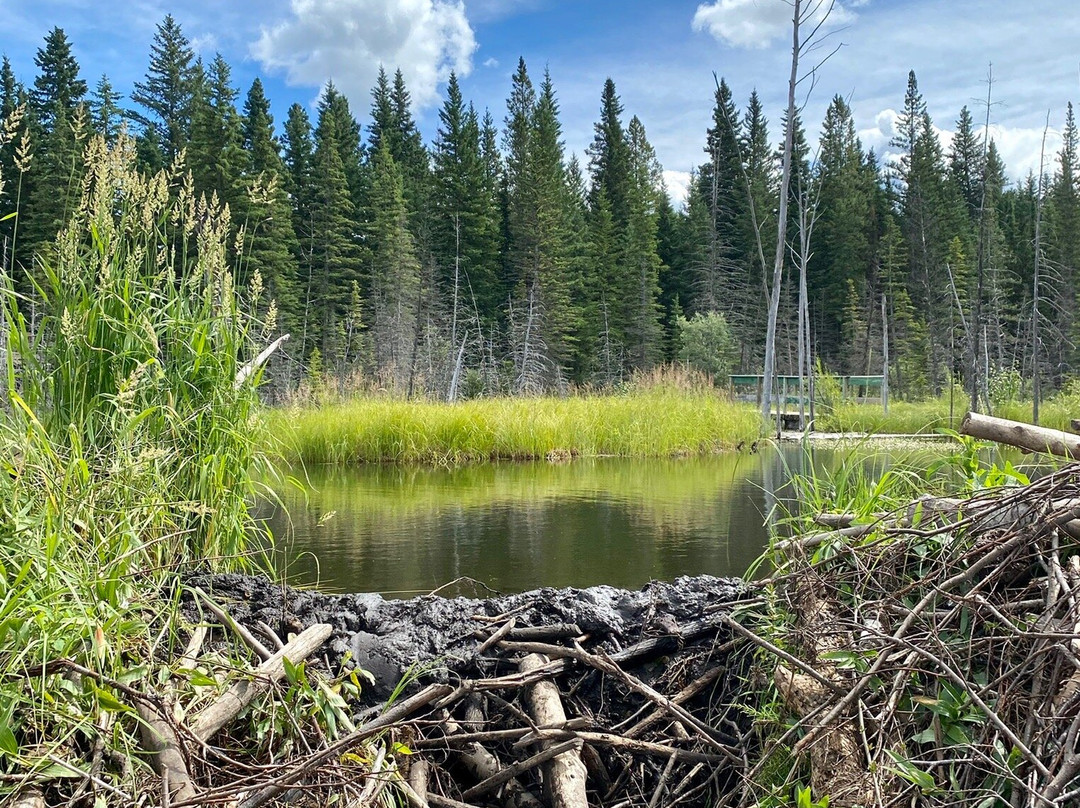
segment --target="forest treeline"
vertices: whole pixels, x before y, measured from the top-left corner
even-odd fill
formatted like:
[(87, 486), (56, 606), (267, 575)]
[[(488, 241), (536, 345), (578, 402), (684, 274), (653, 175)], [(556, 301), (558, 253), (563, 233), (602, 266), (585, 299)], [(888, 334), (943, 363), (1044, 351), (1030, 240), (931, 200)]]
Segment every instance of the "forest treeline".
[[(548, 72), (535, 78), (520, 60), (499, 118), (468, 103), (451, 75), (430, 146), (417, 128), (403, 74), (380, 71), (364, 124), (332, 82), (325, 86), (313, 115), (296, 103), (278, 130), (259, 78), (242, 98), (221, 55), (204, 62), (171, 15), (158, 24), (145, 76), (125, 100), (103, 76), (90, 91), (63, 30), (54, 27), (36, 55), (37, 75), (21, 84), (6, 57), (0, 69), (0, 102), (7, 127), (0, 148), (3, 261), (33, 314), (34, 276), (48, 268), (59, 228), (81, 195), (83, 148), (94, 133), (113, 143), (128, 130), (142, 167), (175, 169), (173, 194), (187, 181), (211, 204), (227, 204), (240, 234), (234, 245), (237, 288), (262, 287), (263, 316), (292, 337), (274, 382), (283, 389), (315, 377), (434, 396), (561, 391), (574, 384), (610, 385), (664, 361), (684, 360), (713, 373), (761, 372), (766, 330), (766, 278), (776, 244), (780, 156), (756, 91), (741, 110), (725, 80), (717, 81), (712, 118), (684, 207), (673, 205), (641, 119), (626, 115), (612, 79), (602, 87), (594, 138), (582, 160), (565, 152), (556, 90)], [(953, 380), (1040, 377), (1044, 386), (1062, 386), (1077, 358), (1080, 204), (1077, 185), (1077, 131), (1070, 103), (1059, 152), (1046, 155), (1044, 173), (1013, 184), (993, 141), (984, 139), (969, 109), (960, 109), (951, 146), (944, 148), (911, 72), (888, 165), (861, 145), (846, 99), (833, 98), (812, 151), (802, 121), (795, 118), (786, 269), (777, 341), (779, 373), (796, 367), (798, 271), (805, 270), (814, 355), (833, 373), (880, 374), (887, 333), (892, 391), (911, 397), (938, 393)], [(174, 236), (174, 249), (196, 249), (197, 232)]]

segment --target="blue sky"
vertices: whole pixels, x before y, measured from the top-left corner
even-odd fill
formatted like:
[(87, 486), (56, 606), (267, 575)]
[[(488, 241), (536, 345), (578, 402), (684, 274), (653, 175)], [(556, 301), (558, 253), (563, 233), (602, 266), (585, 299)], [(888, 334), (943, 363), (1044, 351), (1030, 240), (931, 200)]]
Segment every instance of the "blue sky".
[[(702, 147), (711, 112), (714, 71), (727, 79), (741, 108), (754, 87), (758, 90), (777, 138), (789, 67), (790, 5), (784, 0), (355, 0), (200, 0), (180, 3), (163, 0), (134, 0), (106, 5), (96, 0), (5, 0), (0, 25), (0, 46), (23, 81), (33, 81), (34, 55), (51, 26), (64, 27), (90, 86), (104, 72), (124, 94), (145, 72), (154, 25), (170, 11), (205, 58), (219, 50), (233, 67), (235, 83), (244, 91), (257, 74), (263, 78), (279, 124), (291, 102), (313, 104), (322, 83), (331, 78), (349, 96), (355, 114), (366, 124), (372, 82), (379, 63), (403, 69), (416, 103), (416, 114), (426, 138), (433, 137), (448, 70), (457, 69), (466, 98), (502, 121), (512, 70), (523, 55), (536, 82), (549, 67), (560, 102), (567, 149), (581, 155), (590, 141), (604, 78), (613, 77), (627, 114), (640, 116), (663, 164), (670, 190), (677, 197), (692, 167), (702, 161)], [(864, 144), (885, 153), (896, 111), (902, 104), (908, 70), (915, 69), (932, 117), (946, 142), (962, 105), (968, 104), (978, 122), (985, 116), (986, 76), (993, 62), (992, 132), (1014, 178), (1037, 166), (1043, 126), (1050, 112), (1049, 152), (1056, 149), (1067, 101), (1080, 99), (1080, 11), (1063, 0), (837, 0), (819, 56), (844, 44), (819, 70), (812, 94), (800, 98), (811, 138), (818, 130), (825, 107), (835, 93), (849, 98)]]

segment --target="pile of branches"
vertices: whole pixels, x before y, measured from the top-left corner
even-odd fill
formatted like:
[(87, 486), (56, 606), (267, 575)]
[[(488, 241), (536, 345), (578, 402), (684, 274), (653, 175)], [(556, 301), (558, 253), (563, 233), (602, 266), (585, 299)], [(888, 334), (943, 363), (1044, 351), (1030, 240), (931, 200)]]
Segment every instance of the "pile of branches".
[[(590, 590), (545, 590), (485, 600), (426, 598), (390, 602), (373, 595), (332, 596), (277, 587), (264, 579), (225, 575), (193, 581), (182, 599), (182, 613), (195, 617), (186, 636), (178, 635), (162, 672), (143, 682), (110, 682), (71, 660), (58, 660), (49, 671), (90, 682), (116, 699), (117, 720), (141, 731), (143, 755), (129, 763), (145, 768), (138, 791), (124, 793), (110, 784), (106, 760), (72, 793), (62, 779), (27, 780), (15, 794), (20, 808), (62, 804), (139, 804), (178, 808), (219, 805), (248, 808), (272, 805), (412, 806), (426, 808), (639, 806), (653, 808), (715, 804), (735, 791), (748, 759), (747, 668), (753, 649), (730, 615), (748, 596), (745, 586), (706, 577), (650, 585), (636, 593), (601, 586)], [(394, 662), (408, 656), (419, 662), (398, 681)], [(382, 670), (379, 678), (364, 670), (366, 661)]]
[(855, 524), (851, 516), (828, 514), (818, 520), (831, 529), (778, 543), (775, 575), (768, 583), (772, 612), (761, 612), (757, 642), (771, 665), (779, 709), (795, 722), (778, 728), (746, 778), (753, 800), (782, 789), (765, 776), (770, 760), (796, 761), (792, 777), (805, 777), (808, 759), (811, 798), (830, 797), (830, 805), (1050, 806), (1080, 803), (1080, 465), (1069, 465), (1032, 483), (978, 493), (966, 499), (926, 497), (868, 524)]

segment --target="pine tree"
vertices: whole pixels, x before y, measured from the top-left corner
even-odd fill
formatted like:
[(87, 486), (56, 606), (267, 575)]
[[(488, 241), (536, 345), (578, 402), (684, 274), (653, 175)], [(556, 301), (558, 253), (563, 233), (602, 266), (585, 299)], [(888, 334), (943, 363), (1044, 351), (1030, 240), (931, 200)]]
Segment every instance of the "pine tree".
[(107, 76), (103, 74), (94, 89), (89, 106), (91, 121), (94, 131), (102, 136), (110, 144), (114, 143), (122, 128), (122, 123), (125, 113), (119, 106), (119, 102), (123, 96), (114, 90)]
[(625, 302), (624, 329), (631, 366), (636, 369), (649, 369), (661, 356), (661, 329), (659, 317), (659, 276), (661, 269), (657, 240), (658, 212), (664, 194), (661, 169), (640, 118), (633, 116), (627, 130), (630, 170), (629, 217), (625, 236), (623, 260), (628, 271)]
[(202, 81), (198, 81), (192, 103), (191, 122), (187, 164), (192, 173), (197, 193), (216, 194), (221, 202), (235, 208), (242, 189), (241, 175), (248, 160), (242, 149), (241, 119), (234, 103), (239, 93), (231, 84), (231, 69), (220, 54), (216, 54)]
[(390, 152), (388, 139), (383, 138), (373, 157), (371, 199), (372, 216), (370, 229), (371, 247), (371, 328), (376, 369), (381, 379), (400, 390), (406, 390), (412, 380), (419, 323), (420, 268), (409, 226), (401, 175)]
[(244, 193), (240, 196), (236, 219), (244, 225), (247, 235), (247, 252), (244, 261), (246, 277), (254, 277), (257, 272), (267, 288), (267, 297), (275, 302), (281, 330), (295, 333), (301, 324), (302, 312), (298, 290), (297, 252), (298, 247), (286, 185), (286, 171), (274, 137), (273, 120), (261, 81), (255, 79), (245, 99), (242, 136), (244, 152), (247, 158), (243, 173)]
[(135, 82), (132, 100), (144, 109), (146, 113), (134, 112), (132, 117), (143, 126), (144, 159), (154, 157), (159, 164), (171, 164), (186, 145), (189, 131), (193, 90), (194, 52), (181, 27), (171, 15), (167, 15), (158, 25), (151, 48), (151, 58), (144, 82)]
[(79, 66), (71, 52), (71, 47), (62, 28), (54, 27), (45, 38), (45, 46), (37, 51), (34, 61), (39, 70), (30, 93), (30, 111), (41, 132), (45, 134), (52, 133), (61, 123), (58, 118), (63, 117), (69, 124), (74, 117), (77, 106), (82, 103), (87, 91), (87, 83), (79, 77)]

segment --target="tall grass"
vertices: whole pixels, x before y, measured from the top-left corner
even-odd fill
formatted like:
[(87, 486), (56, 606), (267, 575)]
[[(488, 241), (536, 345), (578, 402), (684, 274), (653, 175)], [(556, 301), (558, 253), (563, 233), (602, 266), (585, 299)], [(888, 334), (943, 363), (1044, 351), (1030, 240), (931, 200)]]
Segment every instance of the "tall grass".
[[(951, 401), (947, 393), (937, 398), (914, 402), (902, 401), (890, 402), (887, 415), (880, 404), (865, 404), (853, 402), (842, 402), (819, 412), (815, 426), (821, 431), (879, 434), (927, 434), (943, 428), (957, 430), (970, 402), (965, 393), (958, 391)], [(1080, 417), (1080, 388), (1074, 385), (1054, 394), (1042, 403), (1040, 409), (1040, 426), (1068, 431), (1072, 419)], [(1031, 422), (1033, 405), (1027, 400), (1010, 400), (993, 403), (992, 415), (1023, 422)]]
[(288, 407), (268, 413), (268, 433), (286, 461), (312, 463), (411, 462), (445, 464), (503, 459), (560, 459), (575, 456), (666, 456), (709, 453), (756, 440), (761, 430), (760, 417), (752, 406), (736, 403), (708, 391), (683, 391), (661, 386), (614, 394), (593, 394), (567, 398), (489, 398), (456, 403), (414, 402), (372, 397), (314, 407)]
[(852, 402), (840, 402), (832, 407), (820, 411), (816, 418), (816, 429), (827, 432), (845, 432), (875, 434), (903, 434), (908, 435), (929, 434), (940, 428), (957, 429), (966, 410), (968, 399), (961, 397), (953, 400), (951, 409), (947, 395), (938, 398), (921, 401), (890, 401), (887, 415), (881, 405)]
[[(55, 805), (87, 793), (95, 806), (132, 799), (143, 771), (137, 760), (137, 725), (125, 686), (159, 685), (168, 679), (180, 572), (197, 565), (220, 569), (243, 565), (251, 532), (249, 468), (256, 459), (253, 383), (235, 384), (236, 374), (261, 334), (237, 303), (228, 268), (228, 211), (194, 198), (189, 179), (162, 174), (146, 179), (135, 170), (133, 142), (123, 137), (113, 149), (98, 138), (88, 146), (80, 204), (35, 274), (34, 324), (25, 317), (30, 301), (20, 300), (5, 277), (3, 299), (6, 402), (0, 420), (0, 746), (0, 787), (41, 779)], [(91, 787), (90, 773), (113, 789)], [(67, 662), (84, 670), (73, 676)]]

